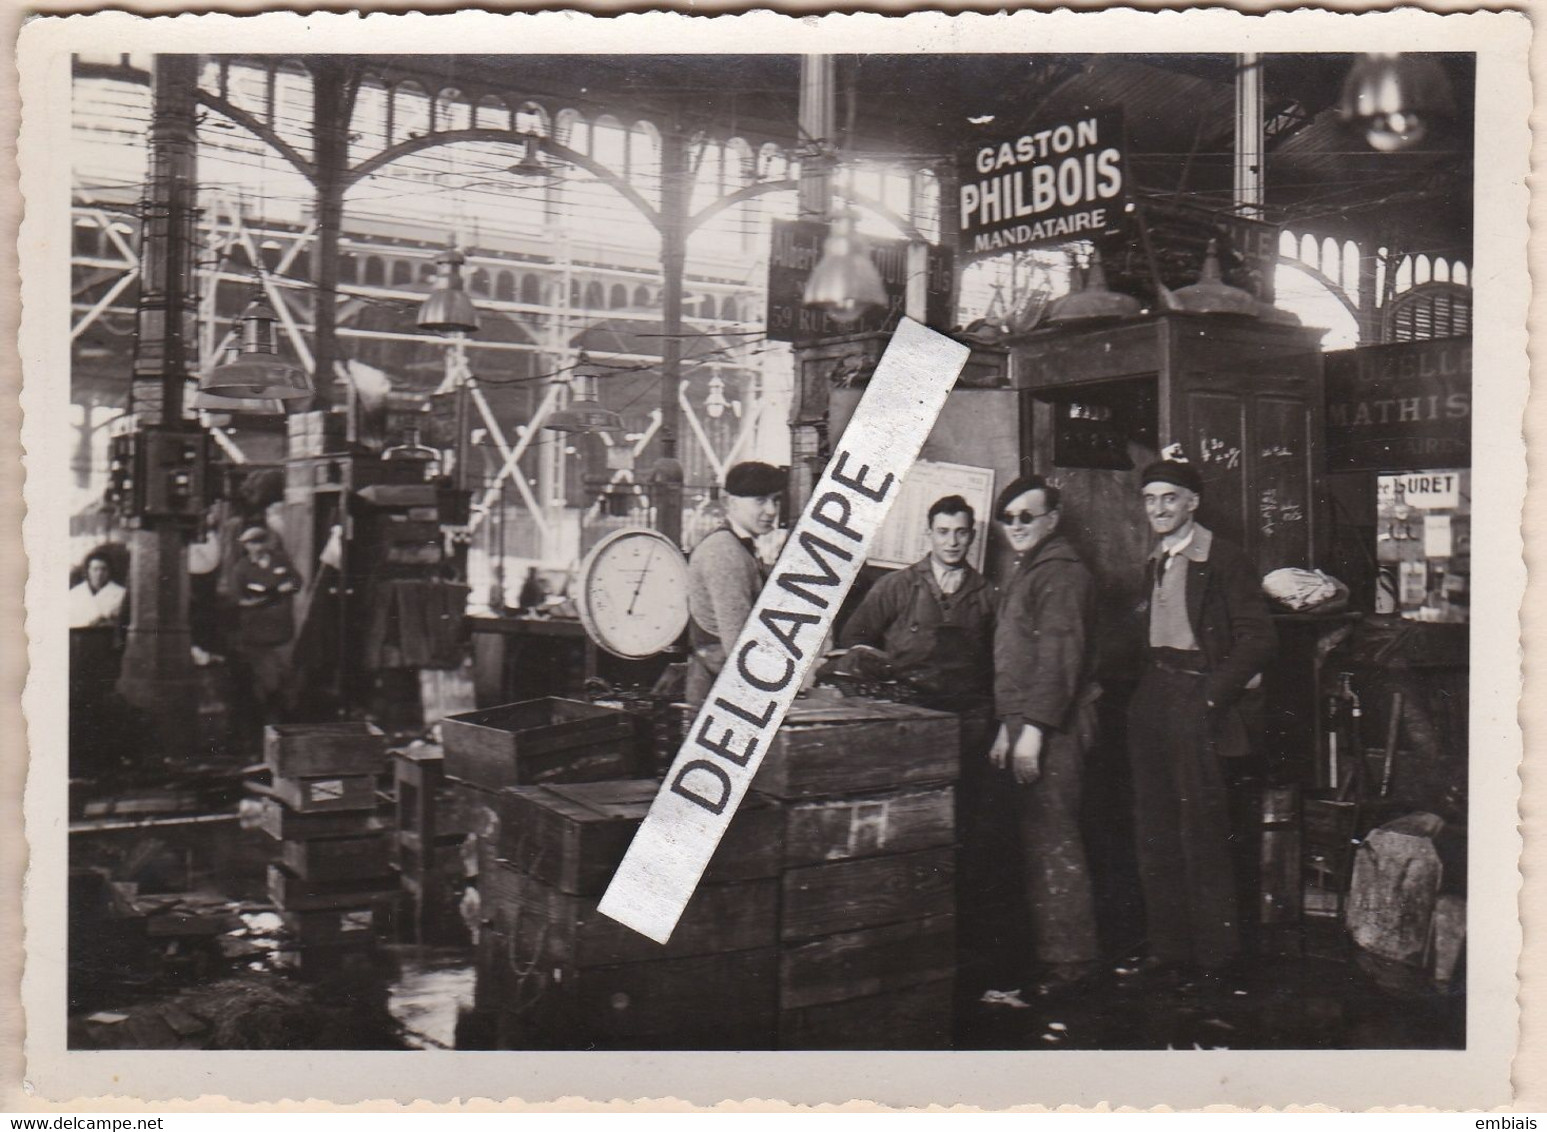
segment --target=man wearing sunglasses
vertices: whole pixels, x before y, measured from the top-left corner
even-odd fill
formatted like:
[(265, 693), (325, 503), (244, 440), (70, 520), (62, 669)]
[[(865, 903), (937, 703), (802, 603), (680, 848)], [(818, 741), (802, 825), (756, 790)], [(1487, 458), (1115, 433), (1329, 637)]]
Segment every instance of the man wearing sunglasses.
[(1239, 951), (1239, 904), (1232, 860), (1230, 812), (1222, 757), (1246, 755), (1247, 731), (1236, 705), (1275, 652), (1275, 634), (1256, 571), (1240, 549), (1195, 521), (1204, 485), (1197, 470), (1175, 445), (1140, 474), (1145, 516), (1159, 540), (1147, 563), (1146, 601), (1141, 607), (1147, 629), (1148, 659), (1129, 709), (1129, 749), (1132, 768), (1138, 862), (1146, 912), (1149, 955), (1140, 965), (1138, 980), (1196, 979), (1199, 988), (1210, 988)]
[(995, 711), (1000, 723), (989, 760), (1014, 798), (1034, 956), (1041, 967), (1028, 992), (1043, 999), (1065, 994), (1084, 986), (1096, 973), (1098, 952), (1092, 894), (1079, 818), (1084, 760), (1094, 741), (1099, 685), (1095, 682), (1095, 581), (1074, 548), (1057, 530), (1061, 516), (1059, 489), (1036, 475), (1013, 480), (999, 495), (997, 513), (1017, 564), (1001, 588), (994, 639)]

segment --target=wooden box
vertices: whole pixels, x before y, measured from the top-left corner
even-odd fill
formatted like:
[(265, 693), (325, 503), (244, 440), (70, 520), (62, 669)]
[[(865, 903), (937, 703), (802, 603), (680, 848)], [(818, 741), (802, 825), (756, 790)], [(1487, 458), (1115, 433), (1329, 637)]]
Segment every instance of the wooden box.
[(796, 703), (775, 737), (753, 783), (755, 790), (778, 799), (795, 799), (886, 790), (905, 785), (951, 783), (959, 776), (959, 721), (955, 715), (902, 704), (857, 700), (843, 703)]
[(492, 790), (509, 786), (547, 783), (593, 781), (627, 777), (632, 769), (633, 724), (627, 712), (577, 701), (552, 697), (448, 716), (442, 724), (446, 774)]
[(700, 884), (667, 944), (658, 944), (597, 911), (598, 898), (566, 894), (499, 861), (487, 877), (480, 876), (481, 915), (484, 921), (509, 937), (518, 966), (579, 969), (629, 962), (652, 962), (674, 957), (744, 950), (770, 946), (775, 942), (778, 913), (778, 881), (771, 878), (728, 884)]
[(951, 785), (908, 788), (845, 798), (809, 800), (783, 803), (783, 862), (786, 869), (863, 857), (908, 852), (951, 845), (955, 840), (955, 790)]
[(386, 874), (390, 867), (390, 841), (387, 833), (371, 833), (361, 836), (347, 836), (288, 841), (282, 843), (280, 860), (301, 879), (312, 881), (341, 881), (379, 877)]
[(344, 811), (375, 810), (377, 803), (375, 774), (355, 774), (296, 777), (274, 776), (272, 786), (275, 796), (296, 812), (305, 814)]
[(735, 1050), (772, 1048), (775, 1039), (777, 955), (774, 948), (691, 956), (586, 969), (530, 970), (516, 1007), (502, 1011), (501, 1048)]
[[(609, 882), (659, 789), (657, 780), (642, 779), (592, 783), (509, 788), (500, 793), (500, 856), (512, 865), (568, 894), (599, 896)], [(780, 868), (782, 831), (779, 806), (750, 793), (736, 813), (701, 882), (711, 884), (776, 876)]]
[(346, 944), (367, 944), (376, 940), (383, 916), (380, 906), (366, 905), (361, 907), (324, 909), (301, 911), (286, 911), (281, 915), (285, 926), (300, 945), (307, 946)]
[(778, 1020), (778, 1047), (789, 1050), (851, 1049), (939, 1050), (952, 1047), (954, 981), (943, 979), (873, 996), (781, 1011)]
[(944, 847), (914, 852), (841, 861), (787, 870), (781, 878), (780, 940), (791, 942), (955, 912), (955, 849)]
[(335, 723), (270, 725), (265, 729), (264, 759), (275, 775), (294, 778), (317, 775), (342, 775), (375, 774), (384, 768), (387, 759), (384, 734), (372, 724), (364, 722), (333, 722)]
[(956, 961), (954, 915), (941, 915), (836, 934), (781, 948), (779, 1006), (785, 1010), (897, 992), (920, 984), (953, 979)]
[(312, 881), (300, 877), (281, 863), (271, 863), (268, 868), (267, 889), (271, 900), (284, 911), (296, 912), (329, 909), (347, 909), (390, 902), (398, 897), (399, 889), (397, 877), (389, 875), (372, 878), (337, 881)]
[(264, 797), (258, 825), (271, 837), (278, 840), (302, 840), (319, 837), (331, 837), (366, 834), (386, 830), (389, 824), (372, 810), (332, 812), (297, 812), (274, 797)]

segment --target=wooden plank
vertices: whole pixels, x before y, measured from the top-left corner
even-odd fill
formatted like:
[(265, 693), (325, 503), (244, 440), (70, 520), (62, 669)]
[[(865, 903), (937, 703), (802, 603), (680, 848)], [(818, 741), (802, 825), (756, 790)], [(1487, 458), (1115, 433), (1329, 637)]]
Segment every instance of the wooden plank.
[(780, 800), (847, 795), (917, 784), (953, 782), (959, 775), (959, 721), (955, 715), (904, 705), (855, 700), (850, 704), (795, 705), (773, 741), (753, 783), (755, 790)]
[(779, 1007), (786, 1010), (894, 992), (921, 984), (954, 978), (955, 962), (955, 915), (944, 915), (837, 934), (781, 948)]
[(778, 1047), (789, 1050), (853, 1049), (939, 1050), (952, 1047), (954, 982), (941, 980), (874, 996), (779, 1012), (778, 1024)]
[(629, 962), (648, 962), (683, 956), (747, 950), (774, 944), (778, 913), (778, 881), (772, 878), (731, 884), (700, 885), (667, 945), (657, 944), (597, 911), (597, 899), (563, 893), (507, 866), (497, 865), (493, 873), (498, 885), (480, 886), (481, 914), (510, 936), (518, 964), (580, 969)]
[[(558, 786), (510, 788), (501, 792), (501, 857), (564, 893), (598, 896), (604, 891), (655, 796), (660, 783), (647, 779)], [(777, 875), (781, 864), (782, 820), (776, 803), (752, 794), (738, 811), (703, 878), (704, 883), (726, 883)]]
[(388, 875), (363, 880), (331, 881), (309, 881), (299, 877), (279, 863), (271, 863), (268, 868), (268, 893), (275, 904), (285, 911), (306, 911), (322, 909), (340, 909), (387, 903), (395, 899), (399, 892), (397, 877)]
[(782, 878), (781, 941), (790, 942), (954, 912), (954, 848), (939, 848), (910, 853), (835, 862), (785, 871)]
[(955, 788), (947, 785), (879, 792), (856, 797), (789, 802), (784, 806), (783, 859), (786, 868), (951, 845), (955, 839)]
[(563, 970), (560, 979), (545, 971), (546, 985), (535, 989), (529, 1008), (515, 1013), (505, 1044), (533, 1048), (670, 1049), (765, 1049), (773, 1047), (777, 958), (773, 948), (625, 964), (579, 971)]
[(366, 722), (334, 722), (314, 724), (279, 724), (265, 727), (264, 760), (276, 776), (299, 777), (318, 775), (374, 774), (384, 769), (387, 761), (385, 737), (381, 730)]

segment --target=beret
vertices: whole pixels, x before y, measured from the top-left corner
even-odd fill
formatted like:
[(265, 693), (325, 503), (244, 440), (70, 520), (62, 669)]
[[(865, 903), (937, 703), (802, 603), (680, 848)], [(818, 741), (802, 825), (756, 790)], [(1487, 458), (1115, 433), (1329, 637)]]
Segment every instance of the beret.
[(261, 541), (267, 541), (269, 534), (268, 529), (264, 527), (254, 526), (242, 531), (238, 538), (238, 542)]
[(784, 491), (787, 485), (785, 471), (766, 463), (755, 461), (745, 461), (732, 466), (726, 475), (724, 489), (728, 495), (746, 497), (773, 495)]
[(1184, 488), (1196, 494), (1202, 494), (1203, 486), (1201, 477), (1195, 466), (1184, 460), (1166, 458), (1153, 462), (1144, 468), (1139, 482), (1141, 487), (1154, 483), (1165, 483)]

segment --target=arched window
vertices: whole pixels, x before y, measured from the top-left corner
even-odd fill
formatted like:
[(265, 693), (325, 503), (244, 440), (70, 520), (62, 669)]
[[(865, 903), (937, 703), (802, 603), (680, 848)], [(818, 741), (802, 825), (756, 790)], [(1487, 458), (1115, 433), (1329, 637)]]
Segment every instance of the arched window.
[(525, 274), (521, 277), (520, 286), (520, 302), (537, 306), (542, 304), (541, 278), (534, 274)]
[(583, 296), (581, 285), (578, 280), (571, 280), (570, 284), (569, 299), (569, 304), (573, 309), (582, 306)]
[(716, 313), (716, 305), (713, 295), (705, 295), (700, 301), (698, 305), (698, 315), (702, 318), (714, 318)]
[(735, 322), (740, 320), (740, 312), (735, 299), (727, 295), (721, 302), (719, 315), (722, 320)]
[(427, 134), (431, 126), (429, 100), (423, 88), (411, 79), (397, 85), (391, 93), (392, 137), (390, 141), (394, 144)]
[(363, 275), (363, 283), (368, 286), (381, 286), (385, 284), (385, 271), (383, 259), (377, 256), (368, 256), (365, 261)]
[(358, 282), (359, 268), (358, 258), (354, 254), (346, 252), (340, 255), (338, 262), (338, 281), (343, 284), (354, 284)]
[(496, 273), (494, 295), (497, 300), (504, 301), (515, 301), (515, 277), (511, 272), (502, 270)]
[(472, 109), (460, 91), (455, 88), (445, 88), (440, 91), (435, 100), (433, 128), (436, 132), (440, 132), (467, 129), (471, 125)]
[(391, 285), (396, 286), (411, 284), (414, 278), (413, 264), (407, 260), (399, 259), (392, 261), (391, 276)]
[(349, 161), (352, 166), (389, 145), (387, 124), (388, 108), (388, 91), (381, 78), (373, 74), (362, 76), (357, 92), (350, 122)]
[(1401, 342), (1465, 335), (1471, 332), (1471, 295), (1469, 289), (1453, 284), (1431, 282), (1413, 287), (1393, 303), (1390, 312), (1391, 340)]
[(629, 296), (627, 287), (621, 283), (611, 286), (608, 305), (612, 309), (619, 309), (626, 308), (629, 304)]
[(537, 103), (528, 101), (519, 106), (513, 116), (513, 128), (518, 133), (547, 137), (551, 135), (551, 123), (547, 110)]
[(469, 277), (468, 288), (471, 293), (483, 296), (490, 295), (490, 281), (488, 272), (482, 268), (475, 268)]
[(633, 306), (640, 308), (647, 308), (652, 305), (650, 289), (644, 285), (640, 285), (635, 288), (633, 295)]
[(427, 281), (434, 277), (436, 268), (434, 264), (430, 259), (420, 260), (418, 272), (420, 281)]
[(474, 124), (476, 128), (488, 129), (509, 130), (511, 125), (511, 116), (508, 106), (498, 95), (488, 94), (481, 97), (474, 110)]
[(605, 292), (602, 284), (598, 282), (592, 282), (586, 286), (583, 303), (587, 309), (603, 309), (606, 305)]

